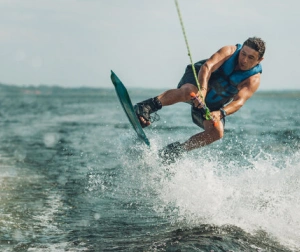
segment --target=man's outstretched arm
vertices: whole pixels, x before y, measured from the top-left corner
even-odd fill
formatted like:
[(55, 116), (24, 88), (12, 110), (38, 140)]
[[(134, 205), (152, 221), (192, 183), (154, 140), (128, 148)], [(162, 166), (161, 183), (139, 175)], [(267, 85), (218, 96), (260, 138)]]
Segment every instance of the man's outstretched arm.
[(224, 109), (228, 115), (232, 114), (239, 110), (245, 103), (257, 90), (260, 84), (260, 74), (255, 74), (257, 75), (252, 76), (239, 85), (239, 91), (237, 95), (236, 95), (231, 103), (224, 107)]

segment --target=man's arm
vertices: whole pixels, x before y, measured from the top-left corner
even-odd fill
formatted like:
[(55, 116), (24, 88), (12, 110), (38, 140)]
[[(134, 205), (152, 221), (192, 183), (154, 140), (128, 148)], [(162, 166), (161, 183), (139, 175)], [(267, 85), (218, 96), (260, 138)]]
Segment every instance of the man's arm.
[(239, 90), (239, 91), (231, 103), (224, 107), (225, 112), (229, 115), (234, 113), (240, 109), (251, 96), (255, 93), (258, 88), (260, 84), (260, 75), (259, 73), (257, 74), (252, 76), (247, 79), (238, 86)]
[(229, 46), (225, 46), (220, 49), (209, 58), (202, 66), (198, 74), (198, 78), (201, 88), (201, 92), (203, 99), (205, 99), (207, 91), (208, 86), (208, 82), (210, 78), (212, 72), (213, 72), (219, 68), (236, 50), (236, 46), (235, 45), (231, 45)]

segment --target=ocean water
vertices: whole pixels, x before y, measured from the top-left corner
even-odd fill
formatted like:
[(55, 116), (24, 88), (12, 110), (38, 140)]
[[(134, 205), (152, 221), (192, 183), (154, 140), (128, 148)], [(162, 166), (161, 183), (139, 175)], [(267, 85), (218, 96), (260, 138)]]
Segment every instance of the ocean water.
[[(300, 91), (290, 92), (257, 92), (238, 113), (227, 118), (224, 139), (205, 147), (191, 152), (175, 163), (168, 166), (162, 164), (156, 154), (159, 149), (174, 141), (183, 141), (202, 130), (191, 122), (189, 105), (181, 103), (165, 108), (158, 113), (162, 119), (144, 130), (152, 145), (147, 146), (138, 140), (127, 120), (113, 89), (66, 89), (55, 87), (43, 87), (35, 88), (4, 86), (0, 87), (0, 245), (0, 251), (14, 252), (75, 251), (259, 251), (300, 251), (300, 117), (299, 113)], [(163, 90), (128, 89), (134, 103), (158, 94)]]

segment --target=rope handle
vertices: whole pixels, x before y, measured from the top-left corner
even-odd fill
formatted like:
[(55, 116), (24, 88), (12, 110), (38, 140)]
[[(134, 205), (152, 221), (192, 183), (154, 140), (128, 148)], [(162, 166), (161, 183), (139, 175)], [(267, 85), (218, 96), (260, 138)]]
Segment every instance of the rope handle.
[(211, 114), (208, 108), (197, 96), (194, 92), (191, 92), (190, 95), (194, 101), (196, 99), (198, 101), (199, 105), (196, 107), (202, 110), (205, 116), (206, 121), (207, 120), (211, 120), (212, 121), (214, 126), (217, 127), (218, 125), (218, 121), (214, 119), (211, 115)]

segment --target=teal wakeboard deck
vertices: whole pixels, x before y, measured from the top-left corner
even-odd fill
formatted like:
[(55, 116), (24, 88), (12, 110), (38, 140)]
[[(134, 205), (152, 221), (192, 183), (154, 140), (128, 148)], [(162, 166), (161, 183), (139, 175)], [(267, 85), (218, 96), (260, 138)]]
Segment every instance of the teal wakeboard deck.
[(111, 73), (111, 79), (113, 83), (120, 102), (132, 126), (136, 132), (139, 138), (143, 141), (150, 147), (150, 143), (144, 132), (136, 115), (134, 111), (132, 103), (126, 88), (119, 78), (116, 75), (112, 70)]

